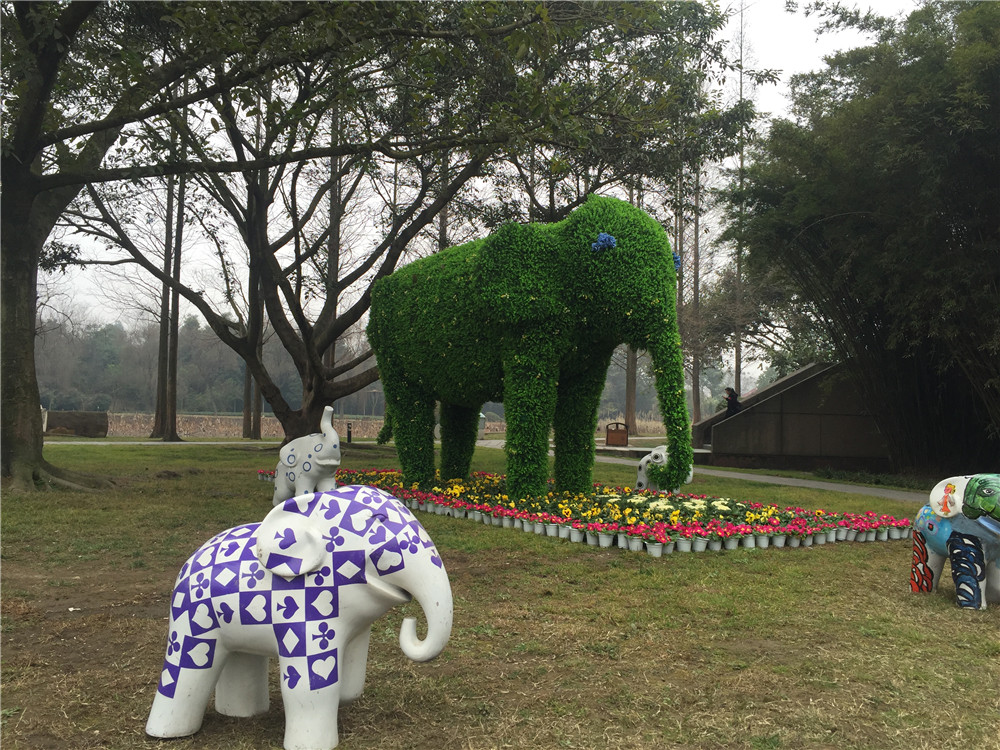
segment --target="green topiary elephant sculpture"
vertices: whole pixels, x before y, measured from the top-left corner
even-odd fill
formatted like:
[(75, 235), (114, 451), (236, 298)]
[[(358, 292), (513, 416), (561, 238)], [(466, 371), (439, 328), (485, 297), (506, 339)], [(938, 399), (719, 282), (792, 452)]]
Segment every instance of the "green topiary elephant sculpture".
[(590, 491), (599, 401), (614, 348), (623, 342), (651, 353), (658, 397), (668, 436), (669, 458), (665, 471), (657, 478), (661, 487), (678, 488), (688, 476), (693, 456), (684, 388), (682, 352), (675, 311), (676, 278), (672, 252), (664, 229), (645, 212), (615, 198), (592, 196), (564, 220), (550, 224), (505, 224), (490, 236), (451, 248), (403, 267), (373, 286), (368, 336), (377, 358), (396, 444), (406, 483), (425, 483), (434, 480), (434, 403), (441, 402), (441, 479), (468, 477), (481, 407), (487, 401), (504, 401), (507, 421), (507, 492), (514, 497), (538, 496), (547, 492), (549, 432), (554, 428), (556, 485), (561, 491)]

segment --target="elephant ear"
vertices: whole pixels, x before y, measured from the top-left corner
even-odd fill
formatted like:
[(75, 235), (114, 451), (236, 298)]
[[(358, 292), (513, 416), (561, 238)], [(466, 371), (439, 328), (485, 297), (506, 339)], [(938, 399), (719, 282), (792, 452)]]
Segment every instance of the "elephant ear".
[(310, 516), (313, 509), (323, 493), (292, 498), (273, 508), (258, 527), (255, 554), (262, 565), (273, 573), (287, 579), (319, 570), (327, 556), (322, 531)]

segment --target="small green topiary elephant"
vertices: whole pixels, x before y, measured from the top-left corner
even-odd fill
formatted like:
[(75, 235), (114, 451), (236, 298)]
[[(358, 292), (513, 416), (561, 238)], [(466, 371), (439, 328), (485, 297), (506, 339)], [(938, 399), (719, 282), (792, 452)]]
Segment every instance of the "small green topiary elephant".
[(590, 491), (599, 401), (614, 348), (622, 343), (650, 351), (660, 407), (667, 429), (670, 456), (660, 486), (678, 488), (688, 476), (693, 457), (684, 389), (682, 352), (675, 311), (676, 278), (672, 252), (664, 229), (645, 212), (615, 198), (592, 196), (564, 220), (550, 224), (506, 224), (490, 236), (448, 249), (404, 267), (373, 285), (368, 337), (376, 355), (405, 481), (424, 483), (434, 480), (433, 434), (435, 401), (441, 401), (442, 479), (468, 477), (481, 407), (487, 401), (504, 401), (507, 420), (507, 490), (514, 497), (541, 495), (547, 491), (549, 430), (555, 428), (555, 482), (560, 491)]

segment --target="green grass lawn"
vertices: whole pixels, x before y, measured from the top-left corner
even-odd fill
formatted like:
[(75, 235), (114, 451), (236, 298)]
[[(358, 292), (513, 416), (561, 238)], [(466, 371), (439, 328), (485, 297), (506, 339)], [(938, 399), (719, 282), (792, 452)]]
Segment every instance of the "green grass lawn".
[[(1000, 606), (974, 613), (956, 608), (949, 578), (933, 596), (909, 592), (910, 543), (894, 542), (672, 555), (659, 559), (614, 549), (605, 550), (422, 512), (420, 519), (434, 540), (449, 571), (456, 605), (452, 638), (441, 658), (426, 664), (409, 663), (398, 650), (401, 615), (420, 611), (411, 604), (375, 623), (365, 695), (340, 711), (341, 747), (482, 750), (489, 748), (935, 748), (999, 748)], [(117, 484), (106, 492), (87, 494), (59, 491), (2, 496), (2, 744), (8, 748), (155, 748), (220, 750), (281, 747), (283, 722), (276, 672), (272, 671), (272, 709), (255, 719), (230, 719), (210, 711), (201, 732), (191, 738), (157, 743), (142, 733), (165, 648), (170, 589), (180, 565), (204, 540), (230, 525), (261, 519), (271, 507), (271, 484), (257, 480), (256, 471), (275, 467), (277, 447), (190, 445), (181, 446), (46, 446), (47, 459), (60, 466), (112, 476)], [(914, 516), (916, 505), (870, 497), (697, 476), (689, 492), (828, 510)], [(345, 468), (394, 468), (394, 450), (358, 442), (344, 448)], [(634, 466), (597, 463), (594, 479), (619, 486), (635, 482)], [(473, 469), (502, 473), (503, 451), (478, 448)]]

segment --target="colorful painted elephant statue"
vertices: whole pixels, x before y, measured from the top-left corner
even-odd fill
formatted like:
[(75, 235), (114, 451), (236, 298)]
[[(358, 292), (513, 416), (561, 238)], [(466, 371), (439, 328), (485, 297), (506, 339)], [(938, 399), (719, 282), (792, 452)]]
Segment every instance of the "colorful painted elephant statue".
[(310, 434), (290, 441), (281, 447), (275, 474), (273, 501), (275, 506), (294, 496), (336, 488), (335, 474), (341, 462), (340, 439), (332, 423), (334, 409), (330, 406), (325, 406), (320, 425), (322, 432)]
[(217, 711), (227, 716), (252, 716), (268, 711), (268, 657), (277, 655), (285, 717), (285, 750), (329, 750), (338, 744), (338, 705), (358, 699), (364, 687), (371, 623), (394, 606), (416, 598), (427, 620), (427, 637), (418, 639), (414, 617), (403, 619), (399, 640), (403, 654), (418, 662), (436, 658), (449, 640), (452, 623), (452, 595), (448, 575), (433, 543), (409, 509), (391, 495), (372, 487), (350, 486), (331, 491), (295, 497), (272, 509), (262, 523), (239, 526), (218, 534), (194, 553), (181, 569), (172, 595), (166, 657), (146, 728), (148, 735), (162, 738), (187, 736), (199, 730), (213, 689)]
[(913, 592), (931, 592), (937, 588), (946, 558), (950, 560), (958, 605), (963, 608), (986, 609), (987, 601), (1000, 602), (1000, 474), (979, 474), (953, 477), (940, 481), (931, 492), (929, 504), (922, 507), (915, 520), (913, 536), (914, 540), (910, 582)]

